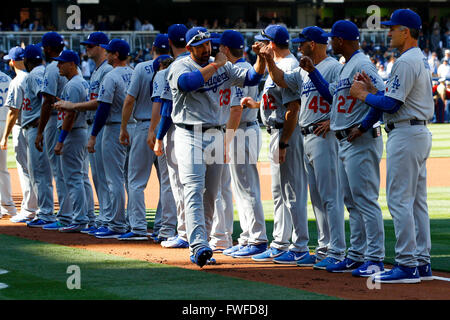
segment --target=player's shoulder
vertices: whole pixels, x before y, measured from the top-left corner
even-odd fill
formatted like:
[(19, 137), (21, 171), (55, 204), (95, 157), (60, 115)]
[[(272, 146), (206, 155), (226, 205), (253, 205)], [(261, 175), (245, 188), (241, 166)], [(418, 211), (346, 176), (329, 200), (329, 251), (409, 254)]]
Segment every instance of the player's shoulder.
[(299, 66), (299, 63), (296, 57), (291, 53), (292, 54), (290, 54), (281, 60), (280, 59), (279, 66), (281, 66), (286, 67), (292, 69), (297, 68), (295, 67)]
[(239, 67), (248, 69), (252, 68), (252, 66), (248, 61), (244, 60), (243, 61), (239, 61), (234, 64)]

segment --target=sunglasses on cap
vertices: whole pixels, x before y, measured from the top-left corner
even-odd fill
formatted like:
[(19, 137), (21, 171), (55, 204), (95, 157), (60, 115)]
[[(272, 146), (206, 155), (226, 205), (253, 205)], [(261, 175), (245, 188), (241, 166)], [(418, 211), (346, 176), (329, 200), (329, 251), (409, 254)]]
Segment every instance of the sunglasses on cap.
[(274, 41), (274, 38), (266, 34), (264, 30), (261, 31), (261, 36), (265, 37), (269, 39), (271, 40), (269, 41)]
[(91, 49), (97, 46), (98, 45), (88, 44), (87, 43), (86, 47)]
[(192, 38), (191, 38), (187, 44), (188, 45), (189, 45), (194, 42), (197, 42), (206, 39), (211, 38), (211, 36), (210, 32), (199, 32), (199, 33)]

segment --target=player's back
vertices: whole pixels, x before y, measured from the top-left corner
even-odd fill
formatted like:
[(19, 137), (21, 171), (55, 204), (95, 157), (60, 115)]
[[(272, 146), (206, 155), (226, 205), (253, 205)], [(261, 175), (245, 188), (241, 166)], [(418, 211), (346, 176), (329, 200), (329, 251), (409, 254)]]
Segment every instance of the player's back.
[(127, 93), (134, 97), (136, 99), (134, 108), (133, 115), (136, 120), (147, 120), (151, 118), (152, 110), (152, 102), (151, 98), (152, 92), (152, 80), (154, 77), (155, 72), (153, 64), (154, 60), (150, 60), (137, 64), (133, 72), (133, 73), (130, 85), (128, 88)]
[(40, 117), (40, 113), (42, 102), (41, 96), (40, 92), (43, 85), (43, 81), (45, 70), (44, 65), (39, 65), (32, 70), (27, 76), (25, 80), (25, 90), (24, 103), (22, 107), (21, 116), (21, 120), (22, 126), (24, 126), (35, 119)]
[[(75, 103), (88, 101), (89, 84), (80, 75), (76, 75), (67, 82), (63, 89), (62, 94), (62, 100), (69, 101)], [(75, 121), (72, 128), (87, 128), (87, 119), (85, 111), (78, 111)], [(67, 112), (61, 111), (58, 114), (57, 128), (62, 126), (66, 113)]]

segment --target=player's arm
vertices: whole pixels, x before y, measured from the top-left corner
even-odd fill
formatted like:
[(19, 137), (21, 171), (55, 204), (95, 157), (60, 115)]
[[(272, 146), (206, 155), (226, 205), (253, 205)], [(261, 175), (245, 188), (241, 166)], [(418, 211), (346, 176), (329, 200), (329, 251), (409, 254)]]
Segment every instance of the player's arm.
[(287, 88), (289, 86), (288, 85), (284, 79), (284, 72), (276, 66), (276, 64), (274, 60), (274, 56), (273, 51), (269, 46), (265, 46), (265, 47), (261, 49), (260, 53), (264, 58), (266, 62), (267, 69), (271, 78), (279, 87), (283, 88)]
[(87, 147), (89, 153), (94, 153), (95, 149), (96, 137), (106, 123), (111, 107), (111, 104), (109, 103), (104, 102), (100, 102), (99, 106), (96, 112), (92, 129), (90, 138), (89, 139)]
[(147, 143), (149, 145), (150, 149), (154, 150), (156, 137), (155, 132), (156, 128), (160, 122), (161, 118), (161, 112), (162, 100), (159, 98), (153, 100), (152, 107), (152, 114), (149, 128), (148, 132)]
[(62, 100), (58, 98), (56, 98), (57, 101), (53, 104), (53, 108), (54, 108), (59, 111), (64, 111), (68, 110), (68, 111), (72, 110), (77, 111), (83, 111), (96, 110), (98, 106), (98, 103), (96, 99), (94, 99), (84, 102), (79, 102), (75, 103), (68, 101)]
[(235, 135), (235, 133), (240, 124), (243, 108), (240, 104), (235, 106), (231, 106), (230, 111), (230, 116), (228, 121), (226, 125), (225, 139), (224, 144), (224, 162), (226, 163), (229, 161), (228, 154), (229, 147)]
[(43, 133), (52, 111), (52, 105), (55, 101), (55, 96), (51, 95), (47, 93), (43, 92), (43, 101), (40, 114), (40, 118), (38, 128), (38, 130), (35, 142), (35, 147), (36, 147), (38, 151), (42, 152), (43, 150)]
[(59, 135), (57, 143), (55, 146), (54, 151), (56, 155), (61, 155), (64, 144), (64, 142), (68, 134), (72, 129), (77, 115), (74, 111), (66, 111), (66, 112), (61, 129), (60, 135)]
[(125, 145), (129, 145), (130, 141), (129, 133), (128, 133), (127, 129), (127, 125), (132, 113), (135, 101), (135, 97), (129, 94), (125, 97), (125, 98), (122, 110), (122, 115), (120, 133), (119, 140), (121, 144)]
[[(298, 100), (295, 100), (287, 103), (287, 110), (285, 114), (285, 119), (282, 134), (279, 141), (280, 144), (288, 144), (289, 140), (297, 125), (298, 119), (298, 115), (300, 108), (300, 104)], [(286, 148), (280, 148), (279, 153), (279, 163), (283, 163), (285, 160), (286, 152)]]
[(6, 120), (6, 124), (0, 144), (1, 150), (7, 150), (7, 146), (8, 138), (11, 133), (14, 126), (18, 118), (19, 114), (19, 109), (13, 108), (11, 106), (8, 112)]
[(157, 156), (161, 156), (163, 153), (162, 149), (164, 136), (166, 135), (169, 129), (172, 125), (173, 124), (171, 116), (172, 108), (172, 101), (170, 100), (163, 100), (162, 104), (160, 125), (158, 130), (153, 148), (154, 151)]

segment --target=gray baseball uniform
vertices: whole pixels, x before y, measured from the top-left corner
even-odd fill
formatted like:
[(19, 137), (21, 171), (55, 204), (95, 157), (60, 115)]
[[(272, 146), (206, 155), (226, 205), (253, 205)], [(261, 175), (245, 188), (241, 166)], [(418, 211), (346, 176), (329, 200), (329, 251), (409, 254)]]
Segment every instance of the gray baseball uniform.
[[(57, 141), (57, 112), (53, 110), (44, 131), (44, 142), (47, 152), (56, 186), (58, 198), (58, 202), (60, 207), (56, 217), (59, 222), (64, 225), (69, 225), (72, 221), (73, 213), (71, 200), (70, 200), (67, 188), (65, 184), (61, 166), (61, 162), (54, 152), (54, 148)], [(41, 91), (55, 97), (61, 98), (61, 94), (64, 86), (67, 82), (67, 78), (60, 75), (56, 60), (46, 65), (45, 69), (43, 86)]]
[(398, 111), (392, 114), (384, 113), (384, 120), (387, 125), (394, 124), (395, 128), (388, 133), (387, 148), (387, 200), (389, 209), (393, 219), (397, 241), (395, 247), (395, 259), (398, 264), (410, 267), (425, 265), (430, 263), (430, 254), (431, 246), (430, 229), (427, 202), (426, 161), (430, 153), (432, 141), (431, 133), (425, 125), (411, 125), (410, 120), (430, 120), (434, 113), (434, 107), (429, 64), (419, 48), (413, 47), (402, 54), (394, 64), (387, 85), (387, 91), (385, 95), (404, 103)]
[(132, 146), (130, 152), (129, 173), (128, 177), (129, 189), (129, 200), (128, 213), (132, 232), (142, 235), (147, 235), (147, 224), (146, 220), (144, 191), (147, 185), (151, 172), (153, 162), (158, 169), (158, 177), (160, 181), (160, 204), (161, 226), (159, 230), (159, 237), (169, 238), (175, 234), (176, 222), (176, 205), (171, 191), (169, 179), (167, 171), (167, 164), (163, 162), (158, 164), (156, 154), (147, 146), (147, 138), (152, 112), (151, 88), (155, 70), (153, 70), (153, 60), (139, 63), (134, 70), (130, 85), (127, 93), (136, 99), (135, 105), (133, 111), (133, 116), (137, 122)]
[[(125, 212), (125, 191), (126, 171), (127, 147), (119, 143), (120, 128), (123, 104), (132, 75), (133, 70), (129, 66), (117, 67), (105, 75), (101, 84), (97, 101), (111, 104), (111, 108), (107, 118), (102, 139), (102, 147), (104, 151), (108, 150), (108, 152), (103, 152), (103, 159), (108, 187), (111, 197), (111, 210), (107, 212), (106, 221), (108, 228), (114, 232), (125, 233), (128, 229)], [(128, 125), (127, 129), (130, 135), (131, 145), (134, 134), (134, 124)]]
[[(87, 137), (87, 112), (76, 112), (74, 123), (64, 142), (64, 146), (62, 150), (62, 154), (60, 159), (65, 182), (73, 205), (73, 216), (72, 223), (77, 224), (84, 224), (95, 225), (95, 218), (93, 210), (89, 210), (84, 183), (84, 172), (87, 155), (86, 145)], [(88, 100), (89, 85), (80, 75), (76, 75), (66, 83), (61, 94), (63, 100), (72, 102), (73, 103), (84, 102)], [(61, 129), (66, 115), (66, 111), (60, 111), (58, 114), (57, 128)]]
[[(178, 88), (178, 79), (182, 74), (200, 69), (201, 67), (190, 56), (173, 62), (169, 69), (167, 76), (173, 96), (172, 120), (176, 126), (175, 133), (175, 150), (176, 158), (185, 160), (178, 162), (180, 179), (184, 187), (184, 195), (186, 214), (186, 226), (190, 248), (193, 253), (203, 247), (209, 247), (207, 230), (210, 230), (214, 211), (214, 203), (216, 198), (223, 165), (223, 135), (223, 130), (211, 129), (203, 133), (201, 128), (221, 126), (220, 108), (229, 106), (231, 99), (227, 99), (228, 91), (233, 86), (243, 86), (247, 73), (247, 69), (237, 67), (228, 62), (217, 70), (211, 78), (201, 87), (195, 91), (185, 92)], [(194, 125), (195, 129), (188, 126)]]
[[(304, 138), (303, 142), (305, 155), (304, 159), (307, 175), (311, 201), (316, 220), (318, 235), (318, 245), (315, 250), (317, 259), (320, 260), (328, 256), (341, 260), (345, 257), (345, 253), (344, 206), (339, 186), (338, 165), (338, 144), (333, 131), (328, 132), (325, 138), (311, 133), (315, 125), (330, 118), (330, 105), (319, 93), (309, 77), (307, 72), (300, 68), (297, 68), (291, 72), (285, 74), (284, 78), (290, 89), (295, 92), (301, 92), (301, 105), (299, 122)], [(327, 57), (315, 66), (329, 83), (334, 82), (337, 78), (342, 66), (335, 58)]]
[[(103, 158), (102, 139), (104, 130), (102, 128), (98, 134), (95, 147), (96, 152), (88, 154), (91, 168), (92, 178), (95, 188), (99, 204), (99, 213), (96, 217), (96, 226), (99, 227), (106, 225), (106, 221), (105, 217), (110, 209), (110, 194), (107, 186), (106, 175), (104, 167)], [(107, 62), (106, 58), (94, 71), (91, 76), (89, 84), (89, 99), (92, 100), (97, 99), (100, 88), (100, 85), (105, 75), (114, 68)], [(87, 113), (88, 123), (90, 123), (87, 133), (91, 133), (95, 111), (91, 111)]]
[[(382, 261), (385, 255), (384, 244), (384, 232), (382, 214), (378, 201), (380, 180), (379, 165), (383, 150), (382, 135), (374, 137), (373, 130), (369, 130), (351, 143), (345, 138), (339, 141), (339, 156), (342, 162), (339, 176), (344, 194), (344, 202), (350, 214), (349, 221), (351, 234), (350, 245), (347, 256), (352, 260), (361, 262), (365, 260)], [(349, 92), (355, 74), (364, 70), (371, 78), (378, 90), (384, 90), (384, 84), (375, 67), (363, 53), (356, 51), (341, 69), (338, 80), (330, 84), (330, 92), (333, 96), (333, 101), (330, 120), (330, 128), (335, 131), (349, 128), (359, 124), (365, 117), (370, 109), (368, 105), (352, 97)]]
[[(307, 181), (303, 158), (304, 157), (303, 144), (300, 128), (296, 126), (289, 141), (289, 146), (286, 151), (286, 160), (281, 165), (278, 160), (279, 143), (282, 133), (282, 128), (285, 118), (286, 108), (285, 104), (291, 101), (299, 100), (299, 92), (294, 92), (278, 87), (269, 76), (265, 83), (260, 108), (262, 121), (267, 127), (271, 127), (269, 151), (269, 156), (271, 164), (272, 184), (272, 193), (274, 200), (274, 219), (273, 240), (270, 246), (280, 250), (288, 250), (300, 252), (308, 251), (307, 245), (309, 240), (307, 218)], [(291, 71), (299, 65), (296, 58), (291, 54), (277, 62), (277, 67), (286, 72)], [(288, 241), (292, 237), (292, 244)]]
[(39, 152), (35, 147), (35, 141), (38, 130), (38, 122), (40, 115), (42, 100), (40, 91), (42, 87), (45, 69), (46, 68), (42, 65), (36, 67), (30, 72), (26, 78), (25, 91), (21, 114), (21, 122), (26, 141), (28, 164), (28, 168), (33, 187), (36, 195), (39, 210), (37, 211), (36, 218), (51, 222), (55, 221), (54, 210), (52, 174), (51, 168), (45, 143), (43, 152)]
[(16, 76), (10, 83), (7, 98), (5, 104), (5, 106), (19, 110), (19, 116), (13, 128), (13, 142), (16, 158), (16, 162), (22, 194), (23, 196), (21, 206), (21, 211), (20, 215), (24, 217), (34, 217), (37, 210), (37, 198), (32, 186), (32, 184), (29, 176), (26, 146), (26, 140), (21, 127), (20, 116), (20, 112), (24, 103), (25, 81), (28, 73), (18, 69)]

